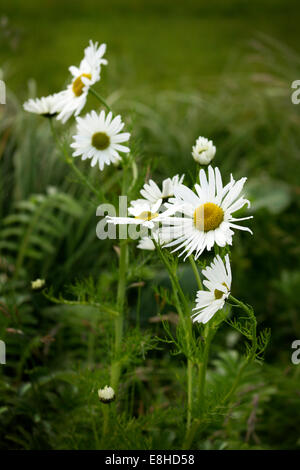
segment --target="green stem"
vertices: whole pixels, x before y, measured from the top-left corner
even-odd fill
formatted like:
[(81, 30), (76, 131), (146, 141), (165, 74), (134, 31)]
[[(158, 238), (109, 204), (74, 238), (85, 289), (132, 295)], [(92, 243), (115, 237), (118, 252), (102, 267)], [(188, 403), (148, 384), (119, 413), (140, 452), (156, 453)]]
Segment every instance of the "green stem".
[(248, 307), (248, 306), (231, 295), (230, 294), (229, 299), (233, 302), (239, 307), (244, 310), (249, 317), (251, 322), (252, 327), (251, 328), (251, 339), (252, 343), (251, 348), (251, 352), (249, 360), (251, 360), (255, 358), (257, 347), (257, 336), (256, 332), (257, 328), (257, 323), (256, 318), (252, 309)]
[[(111, 386), (117, 391), (118, 386), (121, 373), (121, 360), (120, 360), (123, 335), (124, 323), (126, 284), (126, 279), (128, 264), (128, 247), (127, 240), (125, 239), (120, 241), (119, 271), (117, 295), (117, 310), (119, 314), (115, 321), (115, 356), (114, 361), (111, 367)], [(127, 185), (127, 173), (124, 167), (121, 194), (125, 194)]]
[(186, 434), (185, 438), (183, 443), (182, 450), (188, 450), (190, 449), (196, 433), (200, 425), (200, 421), (197, 419), (195, 419), (191, 425), (191, 426)]
[[(201, 397), (204, 396), (204, 389), (205, 385), (206, 371), (208, 358), (208, 354), (209, 344), (208, 347), (205, 347), (204, 354), (203, 362), (200, 364), (199, 369), (199, 380), (198, 395), (198, 399), (201, 400)], [(189, 259), (190, 263), (193, 270), (194, 274), (198, 287), (199, 291), (203, 289), (202, 283), (198, 269), (195, 261), (193, 256), (191, 255), (190, 254)]]
[(90, 93), (95, 96), (102, 105), (105, 106), (108, 111), (112, 111), (110, 107), (106, 102), (93, 88), (89, 88), (89, 93)]
[(256, 356), (257, 344), (257, 335), (256, 331), (257, 327), (257, 322), (253, 310), (246, 305), (241, 301), (230, 295), (229, 298), (233, 303), (239, 307), (244, 310), (249, 317), (252, 325), (251, 330), (251, 339), (252, 343), (250, 353), (240, 368), (238, 372), (231, 388), (222, 400), (222, 404), (228, 402), (238, 386), (240, 377), (249, 363), (250, 361), (254, 360)]
[(201, 413), (200, 414), (202, 415), (204, 407), (205, 391), (206, 375), (208, 363), (209, 353), (212, 336), (212, 334), (210, 330), (208, 330), (208, 333), (206, 339), (204, 348), (202, 361), (199, 366), (199, 372), (198, 393), (198, 401), (200, 405), (200, 409)]
[(107, 433), (109, 420), (110, 407), (111, 406), (107, 404), (103, 404), (103, 416), (102, 429), (101, 444), (99, 449), (96, 450), (103, 450), (105, 447), (105, 445), (104, 445)]
[(192, 413), (193, 383), (193, 365), (192, 361), (188, 358), (187, 365), (187, 431), (190, 429), (192, 417)]
[[(172, 285), (174, 291), (174, 295), (178, 298), (177, 291), (184, 307), (185, 312), (186, 311), (190, 310), (186, 299), (176, 274), (172, 268), (168, 260), (163, 253), (162, 249), (161, 248), (157, 242), (153, 239), (154, 244), (159, 255), (169, 274), (169, 275)], [(184, 314), (183, 317), (184, 319)]]
[(249, 358), (246, 358), (242, 366), (240, 368), (238, 372), (231, 388), (229, 391), (222, 400), (221, 403), (221, 405), (226, 404), (230, 399), (232, 395), (233, 395), (239, 384), (239, 380), (242, 375), (243, 372), (247, 366), (249, 362)]
[[(153, 239), (156, 249), (159, 255), (169, 274), (172, 286), (175, 301), (175, 305), (181, 321), (183, 325), (185, 332), (187, 345), (189, 350), (190, 341), (191, 329), (191, 323), (190, 318), (186, 317), (184, 313), (185, 312), (189, 314), (189, 307), (179, 282), (177, 276), (169, 262), (162, 252), (161, 248), (155, 240)], [(190, 428), (192, 419), (193, 412), (192, 408), (193, 388), (193, 362), (188, 356), (187, 363), (187, 429), (187, 433)], [(184, 311), (183, 310), (180, 302), (179, 295), (184, 307)]]
[(189, 258), (190, 263), (192, 267), (199, 290), (202, 290), (203, 288), (202, 283), (198, 269), (194, 259), (192, 255), (190, 255)]
[(74, 306), (78, 305), (87, 306), (91, 306), (97, 308), (99, 308), (99, 310), (109, 314), (115, 317), (119, 316), (118, 315), (118, 312), (103, 304), (102, 304), (88, 300), (89, 301), (73, 301), (60, 297), (57, 298), (48, 293), (47, 290), (44, 289), (42, 292), (45, 298), (46, 298), (52, 302), (57, 304), (74, 305)]
[(183, 324), (185, 327), (185, 318), (180, 302), (178, 295), (178, 293), (182, 292), (181, 287), (176, 276), (175, 276), (172, 268), (170, 264), (164, 255), (160, 247), (154, 238), (153, 237), (153, 242), (156, 248), (157, 253), (158, 253), (160, 258), (168, 272), (170, 278), (174, 296), (176, 309)]
[[(199, 366), (198, 401), (200, 405), (200, 420), (194, 420), (190, 429), (187, 433), (183, 445), (183, 449), (189, 449), (193, 443), (194, 437), (198, 429), (203, 422), (201, 418), (203, 416), (204, 406), (205, 391), (206, 375), (208, 363), (209, 353), (211, 342), (216, 332), (216, 329), (210, 328), (206, 325), (207, 330), (202, 360), (201, 364)], [(252, 342), (250, 354), (246, 359), (240, 368), (232, 385), (229, 391), (221, 401), (220, 405), (224, 405), (228, 402), (238, 386), (240, 378), (248, 363), (255, 358), (257, 346), (257, 337), (256, 332), (257, 322), (253, 310), (242, 302), (230, 295), (229, 298), (234, 304), (245, 311), (250, 319), (252, 325), (251, 330), (251, 340)]]
[(122, 343), (124, 322), (124, 307), (125, 301), (126, 283), (126, 279), (128, 260), (128, 248), (126, 240), (122, 240), (120, 244), (119, 274), (118, 288), (117, 295), (117, 309), (119, 313), (118, 317), (115, 320), (115, 359), (112, 365), (111, 372), (111, 386), (117, 391), (121, 372), (121, 368), (120, 355)]
[[(197, 393), (198, 401), (200, 404), (202, 411), (203, 409), (205, 387), (206, 374), (208, 359), (210, 343), (211, 342), (209, 330), (208, 331), (203, 354), (203, 359), (199, 366), (199, 370), (198, 389)], [(189, 255), (189, 260), (195, 276), (199, 290), (203, 289), (202, 283), (198, 269), (193, 256)], [(208, 324), (205, 328), (209, 328)]]
[(136, 320), (138, 331), (140, 328), (140, 316), (141, 302), (141, 298), (142, 288), (140, 285), (138, 288), (137, 304), (136, 311)]
[[(200, 408), (200, 417), (202, 417), (204, 409), (205, 386), (206, 380), (206, 374), (207, 370), (210, 347), (211, 341), (214, 335), (214, 331), (210, 329), (207, 334), (205, 345), (203, 353), (202, 361), (199, 366), (198, 379), (197, 402)], [(201, 418), (194, 421), (191, 426), (187, 427), (186, 433), (183, 445), (183, 450), (188, 449), (191, 447), (195, 434), (201, 423)]]
[(94, 358), (95, 348), (96, 338), (97, 324), (97, 319), (93, 317), (88, 334), (88, 364), (91, 369), (94, 365)]
[(56, 144), (64, 156), (66, 162), (72, 169), (85, 185), (98, 197), (99, 197), (100, 193), (90, 182), (86, 177), (77, 167), (74, 163), (73, 159), (69, 154), (66, 149), (64, 144), (59, 141), (61, 140), (58, 139), (56, 131), (52, 119), (49, 119), (51, 131)]
[(183, 446), (183, 450), (190, 449), (195, 435), (199, 427), (203, 421), (201, 418), (203, 415), (204, 409), (205, 391), (206, 377), (209, 355), (211, 342), (214, 336), (215, 332), (213, 329), (208, 329), (206, 340), (203, 353), (202, 361), (199, 366), (197, 398), (197, 403), (199, 403), (200, 413), (200, 419), (195, 419), (190, 428), (187, 430)]

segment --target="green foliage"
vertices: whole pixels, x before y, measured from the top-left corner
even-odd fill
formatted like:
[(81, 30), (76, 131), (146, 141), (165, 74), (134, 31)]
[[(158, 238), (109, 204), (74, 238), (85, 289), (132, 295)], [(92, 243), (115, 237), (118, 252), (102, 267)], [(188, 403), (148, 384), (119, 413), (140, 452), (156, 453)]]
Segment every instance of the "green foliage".
[(14, 277), (18, 277), (19, 272), (22, 268), (25, 260), (40, 260), (47, 256), (51, 256), (55, 252), (58, 240), (64, 236), (65, 230), (65, 226), (63, 221), (68, 215), (79, 218), (82, 213), (81, 207), (73, 198), (66, 194), (57, 192), (54, 188), (49, 188), (47, 195), (32, 195), (29, 200), (17, 202), (13, 213), (4, 218), (0, 241), (0, 249), (9, 252), (9, 257), (15, 256), (16, 262)]
[[(54, 148), (47, 124), (36, 118), (24, 117), (17, 97), (9, 92), (7, 107), (0, 110), (1, 197), (0, 338), (7, 342), (8, 364), (0, 367), (0, 434), (2, 449), (178, 449), (184, 446), (186, 418), (186, 361), (192, 359), (194, 382), (203, 360), (206, 329), (194, 324), (188, 346), (186, 340), (186, 324), (179, 321), (176, 311), (177, 298), (156, 254), (142, 253), (129, 243), (130, 266), (126, 275), (127, 291), (125, 333), (118, 358), (124, 369), (116, 402), (108, 407), (98, 401), (97, 390), (110, 382), (109, 369), (113, 353), (113, 322), (117, 315), (117, 274), (118, 254), (110, 242), (97, 240), (95, 234), (97, 198), (91, 195)], [(178, 82), (175, 90), (168, 89), (176, 82), (168, 76), (157, 82), (164, 52), (157, 46), (152, 52), (156, 59), (150, 69), (148, 57), (143, 77), (154, 78), (153, 89), (135, 89), (126, 94), (121, 91), (109, 97), (116, 109), (126, 115), (135, 141), (134, 155), (142, 170), (139, 175), (129, 175), (131, 196), (135, 198), (146, 176), (158, 180), (184, 171), (186, 183), (193, 183), (197, 174), (195, 163), (187, 158), (195, 138), (200, 134), (213, 138), (217, 146), (216, 163), (227, 177), (248, 174), (247, 192), (252, 202), (254, 238), (235, 234), (232, 258), (234, 295), (253, 305), (259, 325), (257, 338), (250, 318), (243, 310), (228, 309), (216, 320), (207, 377), (204, 406), (194, 392), (192, 398), (194, 414), (193, 432), (189, 437), (189, 446), (196, 449), (298, 449), (300, 444), (297, 427), (299, 371), (290, 361), (290, 342), (299, 336), (299, 270), (295, 263), (299, 252), (296, 214), (299, 208), (298, 187), (299, 109), (290, 103), (290, 81), (299, 75), (299, 57), (288, 48), (266, 37), (259, 37), (252, 44), (251, 55), (236, 61), (222, 75), (221, 79), (203, 87), (202, 73), (219, 69), (219, 63), (198, 69), (195, 57), (188, 58), (189, 42), (183, 43), (184, 53), (174, 58), (174, 67), (165, 66), (172, 78), (181, 75), (189, 62), (195, 78), (185, 86)], [(104, 176), (90, 170), (86, 162), (75, 162), (95, 186), (114, 194), (123, 169), (108, 168)], [(166, 259), (179, 278), (191, 308), (197, 287), (188, 265), (166, 251)], [(66, 76), (65, 57), (54, 61), (56, 73), (49, 73), (49, 82), (39, 80), (39, 90), (61, 85)], [(42, 294), (31, 292), (30, 282), (37, 277), (46, 277), (47, 288)], [(128, 65), (112, 63), (111, 87)], [(152, 21), (164, 7), (157, 1), (154, 6), (148, 5)], [(63, 21), (54, 40), (59, 44), (66, 36)], [(136, 82), (131, 72), (122, 74), (124, 85)], [(185, 13), (180, 31), (191, 25), (191, 17)], [(103, 423), (107, 414), (109, 433), (103, 435)], [(224, 24), (220, 16), (213, 29)], [(25, 94), (23, 73), (22, 83), (21, 100)], [(45, 77), (44, 67), (40, 66), (39, 76)], [(27, 59), (22, 66), (29, 76)], [(138, 21), (134, 17), (133, 28), (136, 33)], [(49, 67), (52, 57), (44, 53)], [(272, 341), (269, 332), (267, 325), (272, 325)], [(144, 54), (138, 54), (142, 67)], [(233, 10), (224, 6), (230, 17)], [(85, 30), (90, 34), (90, 19)], [(74, 62), (79, 59), (77, 47)], [(195, 3), (193, 12), (200, 11)], [(32, 85), (29, 93), (36, 94)]]

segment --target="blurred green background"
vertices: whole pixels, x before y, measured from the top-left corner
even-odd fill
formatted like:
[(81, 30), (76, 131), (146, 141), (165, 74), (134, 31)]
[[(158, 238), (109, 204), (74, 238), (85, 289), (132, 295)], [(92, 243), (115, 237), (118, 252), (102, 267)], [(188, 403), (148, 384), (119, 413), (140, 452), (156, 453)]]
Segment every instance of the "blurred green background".
[[(67, 2), (52, 0), (40, 2), (30, 0), (25, 2), (2, 0), (1, 13), (8, 18), (16, 37), (6, 41), (2, 34), (1, 49), (1, 61), (4, 66), (8, 62), (8, 83), (18, 94), (25, 93), (28, 80), (34, 78), (38, 84), (38, 94), (43, 95), (61, 88), (66, 80), (67, 64), (77, 64), (83, 50), (90, 38), (108, 44), (109, 76), (109, 87), (135, 90), (151, 85), (155, 90), (168, 89), (181, 89), (190, 85), (200, 90), (213, 87), (228, 67), (234, 75), (237, 64), (232, 62), (234, 57), (239, 56), (256, 33), (261, 32), (283, 41), (289, 46), (297, 48), (299, 41), (298, 1), (265, 0), (261, 1), (232, 0), (225, 2), (214, 0), (209, 2), (190, 0), (183, 2), (177, 0), (149, 1), (127, 0), (98, 1), (94, 0)], [(108, 86), (107, 72), (104, 83)], [(117, 83), (111, 82), (112, 76)]]
[[(0, 338), (5, 340), (9, 354), (9, 364), (0, 367), (0, 445), (4, 448), (98, 448), (94, 419), (100, 411), (94, 389), (107, 378), (106, 362), (108, 321), (91, 309), (79, 309), (53, 304), (30, 290), (30, 280), (44, 276), (57, 293), (66, 289), (70, 296), (90, 294), (113, 304), (116, 279), (110, 268), (117, 263), (111, 242), (98, 242), (95, 235), (97, 202), (83, 187), (55, 150), (47, 123), (40, 118), (23, 113), (22, 104), (29, 96), (41, 96), (61, 90), (69, 80), (68, 67), (79, 63), (89, 39), (107, 43), (108, 66), (102, 68), (102, 81), (95, 87), (122, 116), (133, 134), (135, 156), (141, 169), (141, 186), (147, 170), (158, 182), (177, 173), (186, 173), (186, 183), (194, 182), (196, 166), (190, 155), (192, 145), (200, 134), (213, 139), (218, 149), (214, 163), (220, 167), (226, 181), (230, 174), (248, 177), (246, 192), (252, 203), (254, 237), (244, 233), (235, 234), (232, 257), (234, 295), (253, 305), (260, 326), (273, 329), (265, 365), (244, 380), (248, 391), (229, 420), (215, 417), (214, 412), (195, 448), (299, 448), (299, 367), (291, 363), (291, 342), (300, 338), (299, 207), (300, 107), (291, 103), (291, 83), (300, 78), (299, 2), (282, 0), (240, 1), (120, 0), (79, 2), (2, 0), (0, 15), (0, 53), (1, 75), (7, 85), (7, 104), (0, 107), (0, 245), (1, 251)], [(104, 445), (109, 448), (174, 448), (180, 447), (180, 417), (177, 422), (168, 414), (182, 406), (182, 363), (165, 351), (151, 351), (147, 357), (129, 362), (122, 390), (124, 403), (122, 409), (133, 408), (136, 422), (126, 422), (126, 414), (119, 419), (122, 432), (137, 436), (129, 443), (116, 431)], [(166, 276), (155, 259), (143, 272), (144, 288), (128, 291), (128, 330), (135, 325), (138, 310), (143, 330), (151, 335), (165, 336), (162, 326), (150, 319), (158, 312), (152, 285), (167, 284)], [(225, 328), (214, 346), (211, 367), (231, 380), (238, 360), (234, 354), (243, 350), (242, 340)], [(109, 168), (101, 175), (76, 159), (76, 164), (97, 184), (103, 185), (117, 170)], [(182, 283), (192, 299), (196, 289), (189, 267), (181, 264)], [(254, 431), (249, 422), (256, 394), (258, 398)], [(135, 277), (135, 261), (127, 281), (133, 283), (142, 280)], [(78, 287), (67, 286), (83, 280), (88, 275), (92, 280)], [(69, 138), (74, 130), (73, 120), (67, 127)], [(140, 342), (137, 336), (128, 341), (129, 346)], [(92, 97), (86, 109), (97, 106)], [(135, 260), (137, 251), (133, 244), (131, 256)], [(42, 223), (48, 223), (49, 232), (42, 229)]]

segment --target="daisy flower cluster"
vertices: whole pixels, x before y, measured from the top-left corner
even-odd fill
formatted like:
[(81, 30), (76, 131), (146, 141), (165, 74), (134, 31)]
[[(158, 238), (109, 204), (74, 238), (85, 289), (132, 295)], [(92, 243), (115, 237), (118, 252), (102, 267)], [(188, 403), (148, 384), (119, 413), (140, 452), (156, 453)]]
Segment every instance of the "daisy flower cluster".
[[(191, 394), (194, 374), (193, 367), (197, 365), (199, 394), (198, 401), (203, 408), (205, 373), (211, 337), (220, 321), (215, 318), (213, 328), (202, 327), (201, 347), (190, 326), (192, 321), (207, 325), (224, 306), (227, 299), (242, 307), (254, 325), (251, 331), (252, 338), (256, 338), (256, 322), (250, 309), (231, 295), (232, 278), (229, 253), (236, 231), (253, 232), (243, 222), (249, 220), (252, 216), (240, 217), (238, 212), (245, 207), (250, 207), (250, 202), (244, 197), (243, 190), (247, 178), (236, 179), (231, 175), (229, 181), (224, 184), (220, 169), (211, 165), (216, 153), (216, 148), (212, 140), (199, 135), (191, 152), (193, 158), (200, 166), (193, 189), (186, 184), (185, 175), (177, 175), (164, 179), (160, 185), (150, 178), (140, 190), (140, 197), (131, 201), (125, 217), (108, 216), (100, 223), (127, 226), (131, 226), (131, 236), (135, 232), (139, 239), (137, 248), (141, 250), (156, 251), (169, 274), (173, 293), (170, 298), (178, 313), (178, 332), (184, 332), (181, 339), (186, 343), (182, 351), (187, 357), (187, 433), (191, 425), (193, 402)], [(76, 132), (70, 144), (73, 158), (79, 157), (83, 160), (89, 160), (92, 167), (98, 167), (101, 172), (111, 164), (116, 165), (123, 160), (122, 172), (118, 172), (116, 180), (106, 186), (112, 190), (118, 185), (122, 193), (127, 188), (129, 193), (135, 189), (138, 175), (137, 166), (132, 155), (127, 158), (123, 156), (131, 153), (127, 144), (131, 134), (124, 130), (125, 125), (120, 115), (114, 115), (109, 106), (93, 87), (100, 80), (102, 66), (107, 64), (105, 57), (106, 45), (90, 42), (79, 65), (68, 67), (71, 77), (66, 89), (52, 95), (26, 101), (23, 106), (26, 111), (48, 118), (56, 141), (66, 160), (89, 189), (98, 197), (101, 192), (75, 165), (55, 132), (54, 118), (64, 125), (73, 115), (76, 120)], [(115, 309), (100, 305), (101, 311), (114, 314), (115, 337), (110, 372), (110, 385), (98, 390), (99, 400), (106, 405), (115, 400), (122, 371), (123, 338), (125, 321), (128, 272), (130, 272), (128, 243), (123, 239), (116, 251), (119, 258), (118, 278)], [(190, 300), (183, 291), (177, 273), (177, 260), (165, 255), (167, 249), (184, 260), (188, 258), (198, 284), (194, 308), (190, 309)], [(106, 109), (93, 110), (85, 115), (81, 115), (89, 94), (93, 94)], [(36, 279), (32, 284), (32, 290), (45, 289), (45, 280)], [(109, 413), (105, 413), (103, 421), (103, 434), (105, 434)], [(216, 253), (213, 259), (208, 265), (206, 251)], [(253, 339), (251, 357), (255, 357), (257, 341)], [(129, 181), (128, 169), (132, 170), (132, 181)], [(198, 270), (197, 263), (202, 266), (202, 278)], [(113, 239), (117, 230), (107, 230), (114, 233)]]
[(83, 117), (78, 117), (86, 104), (88, 93), (92, 86), (100, 80), (101, 70), (102, 65), (107, 65), (107, 60), (103, 57), (106, 51), (106, 44), (99, 45), (90, 41), (88, 46), (84, 51), (84, 56), (78, 67), (74, 66), (69, 66), (69, 71), (71, 75), (71, 79), (66, 89), (55, 94), (40, 98), (30, 99), (23, 104), (24, 109), (29, 112), (50, 118), (55, 117), (64, 124), (73, 114), (76, 118), (77, 124), (77, 133), (73, 137), (73, 142), (71, 146), (73, 149), (73, 157), (81, 156), (82, 160), (90, 159), (92, 168), (98, 164), (99, 169), (102, 171), (105, 165), (116, 164), (121, 160), (120, 152), (125, 154), (129, 153), (129, 148), (122, 143), (129, 141), (130, 133), (126, 132), (121, 132), (124, 126), (120, 115), (113, 117), (112, 112), (110, 112), (106, 115), (103, 109), (98, 115), (95, 110)]
[(161, 244), (171, 240), (168, 236), (163, 239), (162, 235), (159, 229), (160, 222), (167, 221), (169, 217), (173, 216), (177, 209), (176, 206), (169, 203), (174, 197), (176, 188), (180, 186), (184, 178), (184, 175), (181, 176), (177, 175), (172, 178), (168, 178), (163, 181), (161, 188), (152, 180), (145, 184), (140, 191), (142, 198), (132, 201), (128, 210), (130, 217), (107, 217), (108, 223), (121, 224), (128, 224), (139, 225), (150, 230), (149, 235), (142, 237), (137, 247), (145, 250), (154, 250), (155, 246), (153, 239)]
[(86, 102), (89, 89), (95, 83), (100, 80), (101, 65), (107, 65), (107, 60), (103, 58), (106, 49), (106, 45), (102, 43), (99, 47), (97, 43), (90, 41), (89, 46), (85, 49), (83, 58), (78, 67), (74, 66), (69, 67), (72, 78), (66, 90), (45, 97), (34, 99), (30, 99), (22, 105), (26, 111), (48, 117), (56, 116), (56, 118), (64, 123), (74, 114), (75, 116), (79, 115)]
[[(250, 203), (242, 194), (246, 178), (235, 180), (232, 174), (228, 183), (224, 184), (219, 168), (210, 165), (217, 151), (213, 141), (199, 135), (192, 149), (192, 155), (195, 161), (206, 168), (200, 168), (198, 181), (192, 189), (183, 183), (184, 175), (165, 179), (160, 186), (151, 179), (145, 183), (140, 192), (141, 197), (130, 202), (127, 217), (107, 217), (107, 223), (140, 226), (145, 230), (138, 244), (138, 249), (154, 251), (157, 245), (165, 249), (169, 248), (185, 259), (192, 256), (194, 260), (203, 259), (203, 253), (217, 247), (224, 248), (232, 245), (234, 232), (238, 230), (251, 232), (250, 228), (239, 223), (252, 217), (235, 217), (235, 213), (245, 206), (249, 207)], [(106, 165), (117, 164), (122, 160), (121, 154), (127, 154), (131, 151), (126, 144), (130, 137), (130, 132), (124, 132), (124, 123), (120, 115), (114, 116), (110, 110), (107, 114), (103, 109), (98, 113), (94, 110), (84, 116), (79, 116), (86, 103), (88, 94), (94, 84), (100, 80), (102, 66), (108, 64), (104, 56), (107, 45), (90, 42), (84, 51), (83, 58), (78, 66), (69, 67), (71, 78), (66, 89), (50, 96), (28, 100), (24, 105), (25, 110), (43, 116), (56, 119), (64, 123), (73, 115), (76, 119), (76, 133), (71, 144), (73, 158), (80, 156), (82, 160), (90, 160), (92, 167), (98, 166), (101, 172)], [(196, 313), (192, 314), (193, 321), (205, 323), (210, 320), (214, 313), (222, 308), (226, 299), (230, 295), (231, 281), (230, 262), (227, 254), (223, 261), (219, 254), (201, 274), (208, 279), (202, 283), (208, 290), (200, 290), (196, 297)], [(101, 98), (100, 102), (108, 107)]]
[[(159, 244), (162, 248), (170, 248), (180, 256), (184, 255), (184, 260), (192, 255), (195, 260), (203, 256), (204, 251), (211, 251), (215, 246), (223, 248), (233, 244), (233, 236), (236, 230), (252, 232), (250, 228), (239, 223), (253, 217), (235, 217), (234, 214), (245, 206), (250, 207), (250, 202), (244, 198), (242, 193), (246, 178), (235, 180), (231, 174), (229, 182), (224, 186), (219, 168), (208, 165), (207, 173), (202, 167), (199, 172), (199, 183), (195, 183), (194, 190), (183, 184), (183, 176), (176, 175), (163, 181), (161, 189), (152, 179), (139, 191), (144, 198), (132, 201), (128, 211), (130, 217), (107, 217), (108, 223), (119, 224), (129, 224), (140, 225), (148, 228), (150, 233), (139, 241), (138, 248), (145, 250), (155, 250), (155, 245)], [(205, 323), (219, 310), (223, 308), (226, 298), (230, 295), (231, 281), (231, 274), (229, 258), (226, 254), (225, 265), (219, 254), (213, 261), (210, 267), (201, 273), (209, 279), (202, 284), (209, 289), (198, 291), (196, 298), (196, 309), (197, 313), (192, 315), (193, 321)], [(212, 142), (203, 137), (198, 137), (192, 153), (195, 158), (203, 153), (201, 160), (202, 165), (211, 161), (215, 154), (215, 147)]]

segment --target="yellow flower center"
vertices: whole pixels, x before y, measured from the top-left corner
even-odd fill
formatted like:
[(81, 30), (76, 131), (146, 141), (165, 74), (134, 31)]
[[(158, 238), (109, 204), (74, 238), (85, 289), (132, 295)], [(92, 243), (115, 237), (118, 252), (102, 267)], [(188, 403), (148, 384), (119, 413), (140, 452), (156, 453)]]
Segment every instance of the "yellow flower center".
[[(215, 299), (221, 299), (224, 294), (225, 293), (217, 289), (215, 289), (214, 292)], [(229, 289), (226, 283), (224, 281), (222, 284), (225, 288), (226, 286), (227, 291), (229, 291)]]
[(217, 289), (215, 289), (214, 292), (215, 299), (221, 299), (224, 294), (223, 292)]
[(87, 73), (84, 73), (75, 79), (72, 85), (72, 89), (75, 95), (75, 96), (79, 97), (83, 92), (83, 87), (84, 89), (85, 84), (82, 82), (81, 77), (87, 77), (85, 78), (91, 79), (91, 74)]
[(195, 209), (194, 215), (194, 224), (197, 229), (201, 231), (207, 232), (211, 230), (215, 230), (222, 222), (224, 218), (224, 212), (220, 207), (213, 203), (205, 203)]
[(106, 133), (102, 132), (96, 132), (98, 133), (94, 133), (92, 137), (92, 146), (96, 148), (98, 150), (104, 150), (109, 147), (110, 143), (110, 138)]
[(149, 221), (155, 218), (160, 214), (156, 213), (153, 213), (149, 211), (144, 211), (139, 215), (134, 218), (139, 219), (146, 221)]

